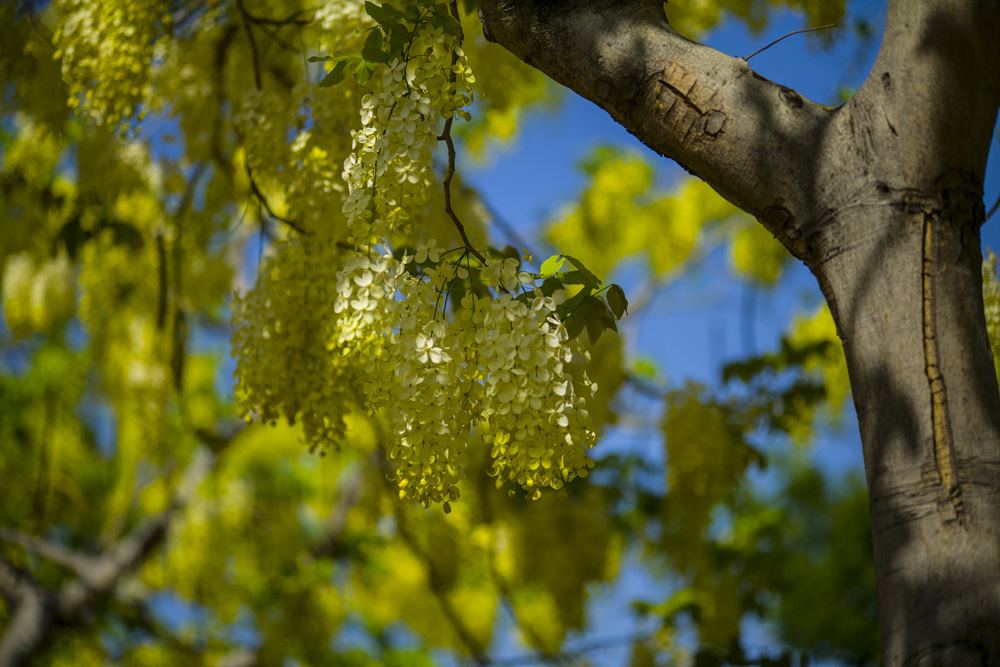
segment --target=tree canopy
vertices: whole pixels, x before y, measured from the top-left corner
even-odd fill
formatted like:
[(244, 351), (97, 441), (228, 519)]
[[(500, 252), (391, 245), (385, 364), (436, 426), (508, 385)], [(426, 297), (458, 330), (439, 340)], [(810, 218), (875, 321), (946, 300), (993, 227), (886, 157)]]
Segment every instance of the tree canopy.
[[(0, 665), (30, 664), (587, 664), (806, 665), (810, 658), (873, 665), (880, 654), (867, 490), (860, 474), (834, 480), (808, 454), (818, 433), (839, 427), (851, 396), (843, 349), (825, 305), (797, 314), (772, 350), (726, 361), (715, 384), (674, 382), (658, 361), (638, 357), (628, 339), (655, 291), (682, 282), (707, 262), (725, 262), (734, 278), (764, 292), (779, 285), (793, 258), (771, 234), (693, 175), (664, 185), (649, 157), (621, 146), (596, 147), (581, 165), (585, 188), (525, 242), (463, 176), (456, 154), (485, 160), (561, 94), (551, 81), (484, 37), (474, 3), (427, 0), (303, 3), (293, 0), (54, 0), (0, 5), (0, 293), (0, 594)], [(725, 18), (761, 31), (776, 12), (794, 9), (806, 28), (837, 22), (854, 28), (849, 39), (872, 40), (870, 18), (839, 1), (673, 2), (664, 8), (673, 28), (697, 40)], [(982, 268), (988, 331), (1000, 373), (1000, 292), (995, 255)], [(627, 615), (626, 631), (605, 632), (608, 613)], [(632, 432), (643, 436), (641, 448), (606, 446)], [(813, 49), (838, 37), (819, 31)]]

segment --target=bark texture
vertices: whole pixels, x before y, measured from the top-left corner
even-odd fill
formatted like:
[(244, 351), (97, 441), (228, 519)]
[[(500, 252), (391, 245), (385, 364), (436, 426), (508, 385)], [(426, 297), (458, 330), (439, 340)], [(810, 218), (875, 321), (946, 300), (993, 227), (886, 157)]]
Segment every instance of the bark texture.
[(884, 665), (1000, 665), (1000, 398), (986, 334), (980, 274), (983, 176), (1000, 97), (1000, 6), (995, 0), (890, 0), (885, 37), (875, 65), (858, 94), (838, 110), (824, 107), (756, 74), (746, 62), (684, 39), (666, 24), (660, 2), (480, 0), (485, 36), (601, 107), (648, 146), (709, 182), (719, 193), (754, 216), (813, 271), (830, 306), (844, 344), (862, 436), (870, 496)]

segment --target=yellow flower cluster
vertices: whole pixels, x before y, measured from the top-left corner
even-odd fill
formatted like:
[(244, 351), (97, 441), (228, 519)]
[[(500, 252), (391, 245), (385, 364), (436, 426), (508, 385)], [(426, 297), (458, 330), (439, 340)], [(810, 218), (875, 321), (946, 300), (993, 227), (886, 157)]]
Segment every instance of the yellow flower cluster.
[(298, 114), (295, 120), (297, 126), (305, 128), (298, 132), (290, 145), (287, 170), (289, 174), (286, 196), (289, 217), (310, 233), (341, 238), (346, 236), (345, 219), (341, 209), (346, 188), (342, 175), (344, 156), (351, 151), (350, 125), (357, 123), (357, 113), (351, 106), (353, 90), (348, 87), (321, 87), (314, 83), (302, 83), (292, 92)]
[[(244, 415), (255, 414), (270, 422), (282, 417), (304, 421), (306, 441), (312, 446), (340, 438), (346, 401), (342, 388), (357, 379), (368, 410), (385, 409), (390, 425), (389, 455), (401, 496), (427, 505), (457, 500), (471, 428), (480, 427), (492, 451), (498, 486), (513, 481), (537, 499), (544, 487), (558, 489), (593, 466), (586, 452), (595, 442), (584, 395), (597, 389), (585, 376), (575, 383), (566, 365), (573, 356), (566, 331), (556, 315), (557, 301), (536, 289), (534, 275), (520, 271), (517, 259), (499, 259), (472, 266), (468, 248), (447, 249), (430, 238), (412, 254), (391, 252), (402, 225), (428, 207), (434, 181), (433, 157), (442, 120), (461, 114), (472, 99), (472, 75), (454, 36), (438, 28), (424, 27), (411, 46), (409, 60), (388, 62), (360, 104), (361, 128), (351, 131), (352, 147), (342, 169), (346, 188), (342, 209), (352, 250), (341, 253), (333, 235), (312, 234), (283, 244), (265, 266), (255, 290), (233, 303), (233, 346), (237, 361), (238, 398)], [(342, 193), (323, 171), (338, 140), (316, 141), (334, 122), (318, 122), (292, 142), (292, 172), (313, 179), (311, 186), (296, 187), (293, 199), (307, 195), (327, 202)], [(260, 129), (259, 99), (246, 106), (246, 121)], [(469, 286), (474, 278), (482, 287), (453, 292), (456, 282)]]
[(294, 239), (283, 244), (275, 255), (264, 264), (256, 287), (245, 296), (235, 295), (232, 307), (232, 351), (237, 360), (235, 375), (240, 416), (249, 421), (254, 414), (262, 420), (274, 423), (283, 416), (290, 422), (301, 421), (305, 439), (311, 448), (339, 442), (344, 432), (343, 414), (348, 397), (345, 379), (349, 369), (340, 356), (332, 352), (327, 343), (335, 339), (337, 322), (334, 313), (336, 270), (339, 260), (335, 245), (310, 239), (302, 241)]
[(262, 176), (274, 176), (288, 164), (289, 145), (287, 139), (289, 114), (287, 106), (279, 96), (266, 91), (255, 89), (246, 94), (238, 111), (234, 116), (233, 122), (240, 136), (247, 164), (258, 179)]
[(73, 314), (75, 307), (75, 279), (73, 266), (64, 252), (43, 262), (36, 262), (29, 254), (23, 253), (9, 257), (4, 267), (2, 282), (2, 300), (7, 326), (16, 336), (24, 336), (32, 333), (49, 331), (53, 326)]
[(156, 41), (170, 20), (169, 3), (164, 0), (109, 0), (98, 2), (90, 0), (63, 0), (57, 3), (57, 9), (65, 16), (55, 36), (56, 56), (61, 62), (63, 77), (69, 89), (71, 106), (80, 110), (100, 124), (115, 125), (134, 116), (146, 96)]
[[(427, 271), (429, 280), (408, 280), (395, 304), (393, 336), (387, 342), (385, 354), (374, 360), (365, 393), (374, 407), (390, 407), (395, 440), (389, 454), (396, 464), (401, 497), (411, 497), (425, 504), (457, 499), (469, 430), (478, 424), (490, 449), (498, 488), (509, 481), (522, 487), (536, 500), (544, 487), (558, 489), (577, 476), (586, 476), (593, 464), (586, 454), (596, 439), (580, 388), (589, 393), (597, 389), (584, 375), (580, 387), (575, 386), (565, 365), (572, 356), (565, 330), (555, 316), (556, 300), (535, 289), (531, 274), (516, 272), (517, 260), (492, 261), (482, 277), (497, 297), (463, 296), (457, 318), (446, 319), (436, 304), (450, 283), (469, 278), (468, 268), (445, 263)], [(511, 289), (523, 289), (532, 297), (526, 301), (515, 298)]]

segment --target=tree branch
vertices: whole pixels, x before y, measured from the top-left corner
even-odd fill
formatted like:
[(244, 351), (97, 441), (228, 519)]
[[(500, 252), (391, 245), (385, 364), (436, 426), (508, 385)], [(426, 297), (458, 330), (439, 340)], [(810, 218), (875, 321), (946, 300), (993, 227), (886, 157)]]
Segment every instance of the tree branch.
[(746, 61), (791, 36), (804, 33), (822, 30), (836, 27), (837, 24), (829, 24), (822, 26), (802, 29), (790, 32), (755, 51), (749, 55), (742, 58), (745, 62)]
[(76, 576), (52, 592), (38, 586), (31, 577), (0, 555), (0, 590), (13, 608), (13, 620), (0, 639), (0, 667), (21, 666), (40, 648), (55, 620), (71, 625), (79, 623), (94, 600), (110, 595), (123, 575), (132, 570), (156, 547), (165, 535), (173, 514), (188, 504), (199, 484), (211, 471), (217, 458), (214, 452), (202, 447), (196, 453), (177, 486), (170, 507), (154, 518), (141, 524), (126, 537), (97, 555), (87, 555), (8, 528), (0, 528), (0, 539), (17, 544), (71, 570)]
[(0, 588), (8, 602), (12, 612), (10, 623), (0, 640), (0, 667), (9, 667), (23, 664), (40, 648), (53, 619), (54, 611), (51, 598), (36, 583), (28, 574), (22, 571), (0, 554)]
[(295, 221), (283, 217), (279, 215), (273, 210), (266, 197), (261, 190), (255, 180), (249, 162), (246, 165), (246, 171), (251, 189), (253, 195), (263, 207), (271, 218), (285, 224), (298, 233), (306, 236), (309, 232), (302, 227)]
[[(451, 132), (454, 115), (446, 119), (442, 134), (439, 139), (445, 141), (447, 147), (448, 163), (443, 185), (444, 189), (445, 210), (458, 230), (466, 250), (484, 264), (488, 263), (484, 257), (474, 248), (467, 235), (464, 226), (460, 221), (453, 208), (451, 197), (451, 185), (455, 172), (456, 152)], [(459, 23), (457, 30), (459, 45), (464, 41), (464, 33), (461, 26), (456, 0), (450, 0), (449, 7), (451, 14)], [(453, 90), (458, 77), (453, 69), (458, 62), (458, 55), (457, 51), (452, 51), (451, 56), (452, 70), (449, 76), (449, 80)]]
[(814, 187), (833, 168), (816, 159), (816, 150), (834, 115), (832, 110), (805, 99), (794, 91), (757, 75), (743, 59), (729, 56), (680, 36), (666, 23), (660, 2), (615, 3), (598, 0), (574, 2), (483, 0), (478, 4), (486, 38), (502, 45), (519, 58), (597, 104), (647, 145), (705, 180), (725, 198), (754, 215), (794, 253), (803, 257), (806, 247), (797, 240), (809, 231), (805, 227), (821, 215)]

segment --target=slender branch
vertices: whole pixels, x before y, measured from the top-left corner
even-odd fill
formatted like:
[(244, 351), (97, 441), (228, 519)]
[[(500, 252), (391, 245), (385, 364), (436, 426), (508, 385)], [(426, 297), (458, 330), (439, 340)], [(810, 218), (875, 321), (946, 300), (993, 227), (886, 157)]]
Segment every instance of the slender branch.
[(158, 331), (162, 331), (165, 327), (167, 315), (169, 298), (168, 267), (166, 245), (163, 230), (158, 230), (155, 237), (156, 242), (158, 277), (158, 297), (156, 327)]
[(444, 181), (445, 210), (456, 227), (467, 250), (480, 261), (484, 264), (488, 263), (481, 253), (474, 248), (467, 235), (464, 227), (453, 209), (451, 197), (451, 185), (455, 170), (456, 153), (451, 133), (453, 117), (446, 120), (443, 133), (439, 139), (443, 139), (446, 143), (448, 151), (448, 165)]
[(432, 594), (438, 602), (444, 615), (461, 642), (469, 651), (474, 661), (480, 665), (488, 665), (490, 661), (485, 654), (485, 648), (475, 639), (458, 611), (447, 596), (437, 568), (429, 554), (421, 548), (414, 537), (406, 526), (406, 522), (401, 503), (394, 503), (398, 534), (411, 551), (424, 565), (428, 573), (429, 587)]
[(791, 32), (777, 39), (747, 56), (742, 58), (745, 62), (751, 58), (783, 40), (793, 35), (826, 29), (836, 27), (837, 24), (829, 24), (823, 26), (803, 29)]
[(142, 523), (126, 537), (97, 555), (87, 555), (8, 528), (0, 528), (0, 539), (17, 544), (73, 571), (77, 575), (54, 591), (47, 591), (38, 586), (31, 577), (0, 556), (0, 590), (11, 604), (13, 618), (0, 639), (0, 667), (23, 665), (42, 646), (53, 623), (57, 620), (66, 624), (77, 624), (84, 620), (93, 600), (110, 595), (122, 577), (142, 562), (164, 537), (173, 514), (189, 503), (198, 485), (211, 472), (218, 454), (201, 447), (177, 484), (170, 508), (150, 520)]
[(92, 557), (86, 555), (52, 542), (33, 536), (25, 534), (15, 529), (0, 526), (0, 540), (11, 544), (15, 544), (43, 558), (66, 568), (79, 576), (92, 566)]
[(980, 224), (985, 224), (997, 211), (1000, 206), (1000, 195), (984, 218), (983, 222)]
[(341, 536), (346, 526), (348, 512), (361, 498), (363, 487), (362, 476), (360, 472), (351, 479), (331, 511), (328, 523), (327, 532), (322, 541), (313, 549), (313, 553), (317, 556), (335, 557), (339, 555)]
[(0, 667), (11, 667), (25, 664), (31, 656), (41, 647), (47, 632), (53, 621), (54, 611), (51, 598), (43, 589), (39, 587), (32, 577), (15, 566), (0, 554), (0, 587), (11, 608), (11, 617), (8, 625), (0, 640)]
[(495, 207), (485, 200), (479, 192), (466, 186), (462, 186), (462, 191), (471, 192), (476, 196), (490, 218), (490, 223), (495, 225), (513, 244), (528, 251), (531, 255), (535, 256), (535, 253), (528, 243), (519, 233), (512, 224), (497, 211)]
[[(443, 184), (445, 203), (445, 210), (456, 227), (467, 250), (480, 261), (484, 264), (488, 263), (481, 253), (474, 248), (467, 235), (464, 227), (454, 210), (452, 204), (451, 185), (455, 172), (456, 152), (451, 132), (454, 116), (446, 119), (442, 135), (437, 139), (446, 141), (448, 156), (448, 164)], [(449, 7), (451, 14), (459, 23), (457, 30), (458, 42), (460, 46), (464, 40), (464, 34), (460, 22), (460, 17), (457, 6), (457, 0), (450, 0)], [(454, 67), (458, 62), (458, 55), (456, 51), (452, 51), (451, 56), (452, 69), (449, 78), (453, 93), (457, 78)]]
[(225, 94), (224, 72), (230, 49), (238, 32), (238, 26), (229, 23), (223, 31), (216, 43), (214, 54), (212, 74), (212, 89), (217, 103), (210, 106), (214, 112), (211, 135), (211, 151), (214, 162), (229, 178), (233, 178), (233, 166), (231, 161), (225, 154), (223, 150), (223, 115), (222, 110)]
[(281, 48), (291, 53), (298, 53), (298, 49), (277, 35), (281, 27), (276, 27), (265, 22), (266, 23), (257, 23), (256, 26), (259, 29), (275, 43)]
[(277, 19), (255, 16), (244, 8), (241, 11), (248, 20), (254, 23), (280, 27), (288, 25), (297, 25), (302, 26), (311, 24), (314, 20), (314, 16), (302, 16), (306, 10), (299, 10), (282, 19)]
[(267, 212), (270, 217), (287, 225), (300, 234), (307, 235), (310, 233), (295, 221), (283, 217), (274, 212), (265, 196), (255, 181), (250, 165), (247, 162), (246, 169), (252, 193), (258, 200)]
[[(490, 571), (494, 583), (501, 597), (501, 602), (508, 615), (514, 623), (536, 648), (533, 655), (509, 659), (513, 661), (524, 661), (531, 664), (542, 662), (549, 664), (558, 664), (562, 662), (558, 656), (546, 651), (540, 647), (544, 646), (544, 641), (532, 625), (523, 623), (518, 616), (513, 601), (513, 596), (507, 582), (496, 567), (491, 556)], [(492, 664), (500, 664), (507, 661), (494, 660)]]
[(261, 90), (262, 86), (259, 54), (256, 42), (250, 24), (251, 17), (244, 5), (243, 0), (237, 0), (236, 4), (240, 12), (243, 26), (247, 36), (251, 51), (254, 72), (255, 86), (257, 90)]

